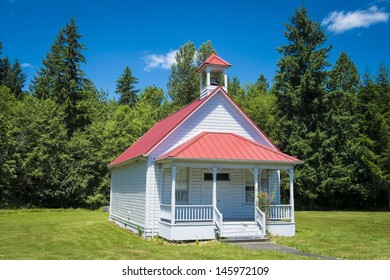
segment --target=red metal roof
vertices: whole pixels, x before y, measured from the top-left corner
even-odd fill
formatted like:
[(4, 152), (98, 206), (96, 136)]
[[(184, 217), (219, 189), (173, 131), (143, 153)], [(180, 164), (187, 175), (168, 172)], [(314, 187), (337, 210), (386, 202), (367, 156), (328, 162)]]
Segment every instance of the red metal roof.
[(126, 150), (113, 161), (108, 166), (112, 166), (129, 160), (141, 156), (146, 155), (171, 132), (178, 126), (192, 113), (196, 110), (218, 91), (222, 92), (230, 101), (237, 106), (237, 107), (242, 113), (267, 140), (277, 149), (278, 149), (272, 142), (253, 121), (224, 90), (222, 87), (217, 87), (214, 91), (202, 99), (198, 99), (194, 101), (185, 107), (162, 120), (157, 123)]
[(271, 162), (286, 163), (301, 164), (300, 160), (279, 151), (273, 150), (265, 146), (246, 138), (233, 133), (203, 132), (187, 141), (171, 151), (160, 157), (157, 159), (160, 160), (165, 158), (188, 159), (224, 160), (243, 161), (254, 161)]
[(221, 66), (225, 68), (230, 67), (231, 65), (231, 64), (227, 62), (215, 54), (214, 53), (210, 55), (197, 69), (198, 72), (202, 71), (207, 65), (214, 65)]

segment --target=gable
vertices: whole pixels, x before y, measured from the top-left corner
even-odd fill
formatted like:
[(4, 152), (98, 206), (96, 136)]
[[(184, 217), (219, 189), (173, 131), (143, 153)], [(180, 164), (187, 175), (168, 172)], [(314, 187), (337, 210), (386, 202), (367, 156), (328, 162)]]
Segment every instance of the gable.
[(202, 99), (198, 99), (176, 112), (157, 123), (131, 146), (110, 163), (109, 167), (126, 162), (137, 157), (150, 155), (155, 157), (167, 152), (188, 140), (203, 131), (220, 132), (232, 132), (276, 150), (277, 149), (267, 137), (227, 94), (222, 87), (217, 87), (214, 91)]
[(153, 157), (157, 157), (177, 147), (190, 139), (203, 132), (211, 132), (234, 133), (275, 150), (276, 149), (266, 136), (262, 134), (259, 130), (248, 118), (225, 94), (221, 89), (212, 96), (212, 97), (185, 120), (165, 139), (150, 152)]

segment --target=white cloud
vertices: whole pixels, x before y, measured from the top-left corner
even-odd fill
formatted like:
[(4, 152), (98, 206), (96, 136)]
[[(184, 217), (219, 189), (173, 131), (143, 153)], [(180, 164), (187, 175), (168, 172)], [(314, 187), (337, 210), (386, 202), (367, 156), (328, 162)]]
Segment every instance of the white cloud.
[(368, 27), (374, 24), (382, 22), (387, 22), (390, 14), (378, 8), (374, 5), (367, 10), (361, 10), (351, 11), (346, 13), (343, 11), (334, 11), (328, 14), (328, 16), (323, 20), (321, 24), (327, 27), (328, 31), (339, 34), (352, 29), (362, 27)]
[(32, 64), (28, 63), (22, 63), (21, 66), (23, 68), (33, 68), (34, 66)]
[(155, 68), (170, 69), (172, 64), (176, 62), (175, 58), (177, 51), (178, 50), (172, 50), (165, 54), (166, 55), (162, 54), (163, 55), (157, 54), (150, 54), (142, 58), (145, 62), (146, 66), (145, 65), (144, 70), (149, 72)]

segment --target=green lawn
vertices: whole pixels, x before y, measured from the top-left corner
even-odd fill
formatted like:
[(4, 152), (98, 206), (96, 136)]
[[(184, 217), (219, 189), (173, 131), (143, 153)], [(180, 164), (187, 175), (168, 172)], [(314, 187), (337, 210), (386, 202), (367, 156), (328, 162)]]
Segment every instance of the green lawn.
[[(146, 240), (109, 222), (107, 213), (99, 211), (75, 210), (20, 210), (14, 211), (2, 210), (0, 214), (0, 259), (302, 259), (298, 256), (278, 252), (268, 251), (242, 250), (234, 245), (222, 243), (215, 241), (179, 244), (166, 242), (159, 238)], [(272, 237), (278, 243), (297, 248), (302, 251), (341, 258), (352, 259), (390, 259), (390, 213), (358, 212), (296, 212), (297, 236), (289, 238)]]
[(280, 244), (297, 248), (300, 251), (346, 259), (390, 259), (390, 212), (322, 212), (305, 212), (296, 212), (296, 236), (292, 238), (280, 237), (274, 237), (273, 240)]
[(200, 259), (204, 260), (211, 259), (303, 259), (297, 256), (278, 252), (266, 251), (243, 250), (234, 245), (222, 243), (215, 241), (201, 242), (197, 246), (195, 242), (182, 244), (164, 242), (162, 239), (150, 239), (146, 240), (109, 222), (107, 213), (99, 211), (73, 210), (64, 210), (60, 211), (50, 210), (22, 211), (0, 211), (0, 259), (126, 259)]

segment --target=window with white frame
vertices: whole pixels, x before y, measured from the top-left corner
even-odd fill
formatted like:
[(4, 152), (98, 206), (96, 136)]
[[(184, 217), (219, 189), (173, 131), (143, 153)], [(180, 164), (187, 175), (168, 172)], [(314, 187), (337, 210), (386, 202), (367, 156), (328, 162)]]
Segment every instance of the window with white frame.
[(253, 173), (249, 170), (245, 170), (245, 204), (253, 204), (254, 202), (255, 189), (254, 186), (254, 177)]
[(268, 171), (269, 170), (264, 170), (261, 175), (261, 180), (260, 191), (265, 193), (269, 193), (269, 179), (270, 175)]
[(176, 190), (175, 194), (176, 200), (176, 204), (188, 204), (189, 202), (189, 183), (188, 168), (182, 168), (177, 172), (176, 177), (176, 186), (175, 184)]

